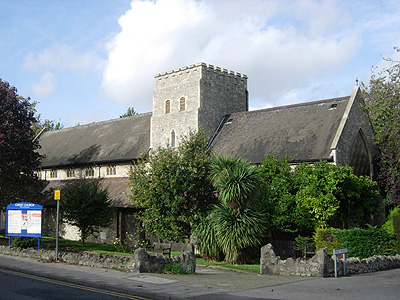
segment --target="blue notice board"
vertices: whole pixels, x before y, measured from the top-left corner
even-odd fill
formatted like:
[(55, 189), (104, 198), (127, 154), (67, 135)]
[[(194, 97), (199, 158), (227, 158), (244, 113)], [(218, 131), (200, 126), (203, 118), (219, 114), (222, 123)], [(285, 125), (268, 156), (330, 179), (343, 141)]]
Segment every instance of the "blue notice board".
[(6, 235), (10, 237), (42, 237), (42, 206), (32, 203), (24, 202), (19, 203), (11, 204), (7, 206), (6, 225)]

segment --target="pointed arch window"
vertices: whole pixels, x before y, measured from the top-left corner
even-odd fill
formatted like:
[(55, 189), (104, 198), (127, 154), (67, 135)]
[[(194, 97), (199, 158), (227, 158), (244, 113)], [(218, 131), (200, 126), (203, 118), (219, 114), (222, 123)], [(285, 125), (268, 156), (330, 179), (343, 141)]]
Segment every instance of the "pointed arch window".
[(350, 149), (349, 156), (349, 166), (353, 167), (354, 174), (358, 176), (362, 175), (367, 176), (371, 176), (372, 174), (371, 161), (372, 163), (371, 155), (368, 147), (367, 140), (361, 128), (354, 138)]
[(169, 114), (170, 112), (170, 100), (166, 100), (165, 105), (165, 114)]
[(184, 97), (181, 97), (180, 99), (180, 103), (179, 101), (180, 105), (179, 110), (182, 111), (184, 111), (186, 107), (186, 103), (184, 102), (186, 102)]
[(175, 132), (173, 129), (171, 132), (171, 147), (174, 148), (175, 148), (176, 145), (175, 140)]
[(85, 169), (85, 176), (88, 177), (93, 177), (94, 175), (94, 169), (90, 167), (89, 167)]

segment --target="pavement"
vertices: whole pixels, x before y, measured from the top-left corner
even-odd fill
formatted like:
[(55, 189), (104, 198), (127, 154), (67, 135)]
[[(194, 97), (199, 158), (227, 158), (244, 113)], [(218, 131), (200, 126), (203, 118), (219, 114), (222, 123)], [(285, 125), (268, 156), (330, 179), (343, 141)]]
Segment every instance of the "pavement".
[(309, 300), (318, 299), (358, 299), (362, 300), (375, 299), (400, 299), (400, 269), (335, 278), (317, 278), (289, 276), (259, 275), (251, 273), (202, 267), (198, 266), (195, 274), (180, 275), (121, 272), (122, 271), (58, 263), (47, 263), (33, 259), (4, 255), (0, 255), (0, 269), (10, 270), (81, 285), (153, 299), (215, 299), (219, 300), (230, 299), (234, 300), (239, 299), (305, 299)]

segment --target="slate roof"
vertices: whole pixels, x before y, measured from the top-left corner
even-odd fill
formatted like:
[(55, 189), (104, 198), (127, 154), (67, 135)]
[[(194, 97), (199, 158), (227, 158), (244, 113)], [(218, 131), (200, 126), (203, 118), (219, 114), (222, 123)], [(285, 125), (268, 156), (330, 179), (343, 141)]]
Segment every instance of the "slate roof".
[(152, 113), (147, 113), (139, 115), (73, 127), (55, 131), (44, 132), (41, 136), (39, 142), (41, 146), (39, 153), (44, 156), (42, 163), (42, 168), (62, 167), (66, 167), (74, 165), (83, 165), (106, 162), (125, 162), (134, 160), (138, 158), (149, 149), (150, 143), (150, 124)]
[[(108, 194), (113, 207), (126, 208), (131, 208), (135, 205), (130, 201), (126, 195), (129, 191), (128, 188), (129, 180), (128, 176), (123, 178), (105, 178), (97, 179), (99, 182), (99, 184), (102, 189), (107, 188)], [(61, 190), (61, 194), (63, 194), (63, 190), (67, 185), (72, 183), (77, 180), (50, 180), (42, 192), (45, 197), (43, 204), (47, 207), (52, 206), (56, 206), (56, 202), (54, 199), (54, 190)]]
[(292, 162), (310, 162), (322, 159), (331, 159), (331, 146), (351, 96), (345, 97), (272, 108), (232, 114), (228, 117), (212, 144), (212, 148), (220, 155), (226, 155), (241, 156), (256, 164), (261, 163), (268, 154), (275, 155), (281, 158), (287, 154), (292, 157)]

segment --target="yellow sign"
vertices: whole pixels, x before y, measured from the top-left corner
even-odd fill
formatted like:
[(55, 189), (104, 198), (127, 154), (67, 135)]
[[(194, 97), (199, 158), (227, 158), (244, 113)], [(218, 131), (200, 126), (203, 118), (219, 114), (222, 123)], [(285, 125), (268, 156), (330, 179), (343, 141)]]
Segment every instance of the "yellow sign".
[(54, 200), (60, 200), (60, 190), (54, 190)]

